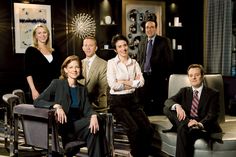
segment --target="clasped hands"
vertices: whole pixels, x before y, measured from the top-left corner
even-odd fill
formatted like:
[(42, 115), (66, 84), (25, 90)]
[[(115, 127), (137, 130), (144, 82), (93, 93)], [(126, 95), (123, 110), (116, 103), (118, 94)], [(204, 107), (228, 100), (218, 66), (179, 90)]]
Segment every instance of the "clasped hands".
[[(186, 117), (186, 116), (185, 112), (181, 106), (182, 105), (177, 104), (176, 107), (176, 111), (178, 120), (181, 121), (185, 119)], [(202, 129), (203, 127), (203, 125), (199, 122), (194, 119), (190, 119), (188, 123), (188, 127), (194, 129)]]
[[(61, 105), (57, 104), (56, 104), (52, 107), (57, 110), (55, 110), (55, 115), (57, 122), (59, 122), (61, 124), (67, 123), (67, 117)], [(96, 116), (95, 114), (91, 116), (89, 128), (90, 129), (90, 133), (91, 133), (95, 134), (98, 130), (99, 132), (99, 122), (98, 124), (97, 114)]]

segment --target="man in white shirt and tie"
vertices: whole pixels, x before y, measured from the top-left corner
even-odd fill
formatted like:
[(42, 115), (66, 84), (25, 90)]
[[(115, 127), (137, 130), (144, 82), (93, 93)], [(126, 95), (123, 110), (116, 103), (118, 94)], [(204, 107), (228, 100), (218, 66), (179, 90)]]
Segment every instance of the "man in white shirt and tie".
[[(210, 137), (210, 134), (215, 133), (219, 133), (222, 131), (217, 121), (219, 114), (220, 105), (219, 104), (219, 92), (210, 88), (206, 87), (203, 83), (204, 75), (204, 70), (201, 64), (193, 64), (188, 67), (187, 72), (191, 87), (185, 87), (179, 90), (177, 94), (169, 98), (165, 102), (164, 113), (169, 119), (173, 126), (173, 128), (169, 131), (177, 131), (176, 157), (193, 157), (194, 146), (194, 142), (199, 138), (203, 138), (209, 141)], [(193, 92), (197, 91), (197, 95)]]

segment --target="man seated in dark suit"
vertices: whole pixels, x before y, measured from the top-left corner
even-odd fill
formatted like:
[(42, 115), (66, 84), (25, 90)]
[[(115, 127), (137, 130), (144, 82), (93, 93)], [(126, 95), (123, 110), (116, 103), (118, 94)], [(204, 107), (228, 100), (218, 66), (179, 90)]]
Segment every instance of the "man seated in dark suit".
[(177, 133), (176, 157), (192, 157), (194, 149), (194, 142), (199, 138), (203, 138), (209, 141), (211, 133), (217, 133), (222, 131), (217, 121), (220, 107), (219, 102), (219, 92), (204, 86), (203, 82), (204, 76), (204, 70), (202, 65), (197, 64), (193, 64), (188, 67), (187, 72), (191, 87), (185, 87), (181, 89), (178, 93), (165, 101), (164, 113), (169, 119), (173, 125), (172, 131), (176, 129)]

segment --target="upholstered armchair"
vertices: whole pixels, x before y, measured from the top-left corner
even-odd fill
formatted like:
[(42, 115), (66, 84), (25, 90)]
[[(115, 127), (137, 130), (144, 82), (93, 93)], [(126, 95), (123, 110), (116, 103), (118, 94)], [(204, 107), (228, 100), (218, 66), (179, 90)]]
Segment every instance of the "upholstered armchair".
[[(15, 124), (16, 127), (19, 121), (19, 117), (21, 117), (23, 126), (23, 130), (25, 138), (25, 144), (29, 145), (47, 150), (46, 155), (51, 156), (53, 152), (58, 153), (62, 155), (67, 152), (73, 150), (72, 147), (80, 148), (86, 146), (85, 141), (77, 140), (66, 144), (65, 148), (62, 148), (62, 144), (58, 132), (57, 124), (55, 120), (54, 112), (53, 108), (52, 110), (43, 108), (36, 108), (31, 104), (20, 104), (15, 106), (13, 111)], [(113, 121), (112, 115), (109, 113), (100, 113), (100, 116), (104, 116), (106, 122), (104, 126), (106, 131), (106, 137), (109, 144), (109, 151), (112, 157), (113, 151), (113, 131), (112, 127)], [(15, 127), (14, 136), (14, 154), (17, 155), (19, 154), (18, 147), (18, 129)], [(77, 152), (73, 152), (76, 154)]]
[[(218, 120), (223, 131), (223, 135), (221, 134), (215, 134), (211, 136), (222, 136), (222, 142), (217, 142), (215, 141), (211, 143), (207, 143), (205, 140), (201, 139), (196, 140), (194, 147), (195, 147), (194, 152), (194, 157), (223, 157), (225, 156), (230, 157), (234, 157), (236, 153), (236, 117), (230, 117), (225, 115), (224, 94), (224, 86), (222, 76), (219, 74), (205, 74), (204, 82), (206, 86), (213, 88), (219, 91), (220, 95), (219, 104), (220, 102), (220, 115)], [(176, 132), (170, 132), (164, 133), (161, 131), (168, 129), (172, 126), (166, 116), (153, 116), (149, 117), (152, 124), (155, 130), (154, 140), (153, 143), (153, 147), (171, 156), (175, 156), (176, 144)], [(170, 97), (177, 93), (181, 87), (188, 86), (190, 85), (187, 75), (179, 74), (174, 74), (170, 76), (169, 81), (168, 97)]]

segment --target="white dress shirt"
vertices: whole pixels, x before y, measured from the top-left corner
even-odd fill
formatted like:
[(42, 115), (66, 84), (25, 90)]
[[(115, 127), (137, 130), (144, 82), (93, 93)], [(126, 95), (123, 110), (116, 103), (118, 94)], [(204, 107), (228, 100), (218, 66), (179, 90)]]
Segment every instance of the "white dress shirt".
[[(193, 92), (194, 91), (197, 90), (198, 92), (198, 100), (200, 100), (201, 92), (202, 94), (203, 84), (198, 88), (196, 88), (192, 87)], [(174, 104), (173, 106), (172, 104), (171, 110), (176, 110), (176, 105), (181, 105), (179, 104)]]
[[(115, 58), (108, 60), (107, 67), (107, 78), (110, 89), (110, 94), (118, 94), (116, 95), (124, 94), (129, 94), (134, 92), (136, 87), (137, 88), (142, 87), (144, 84), (144, 79), (139, 65), (136, 60), (129, 58), (126, 64), (122, 63), (117, 55)], [(123, 80), (132, 81), (132, 88), (130, 89), (125, 89), (125, 85), (116, 81)], [(141, 76), (137, 79), (134, 79), (137, 77), (135, 76)]]

